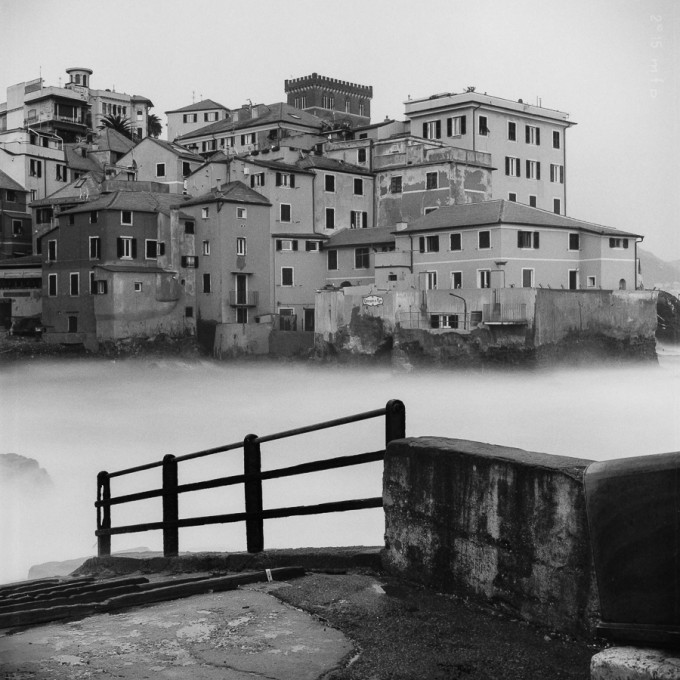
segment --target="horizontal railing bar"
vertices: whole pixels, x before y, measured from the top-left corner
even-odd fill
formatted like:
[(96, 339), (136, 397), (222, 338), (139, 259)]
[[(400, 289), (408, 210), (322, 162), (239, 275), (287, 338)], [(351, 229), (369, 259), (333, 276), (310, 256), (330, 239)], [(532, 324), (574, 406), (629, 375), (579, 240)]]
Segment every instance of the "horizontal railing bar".
[[(249, 475), (237, 475), (181, 485), (176, 488), (177, 493), (205, 490), (232, 485), (254, 480), (266, 480), (358, 465), (383, 460), (385, 451), (377, 451), (310, 462)], [(156, 489), (112, 498), (95, 502), (95, 507), (102, 507), (159, 497), (163, 495), (163, 489)]]
[(378, 409), (358, 414), (298, 428), (256, 438), (255, 443), (262, 443), (288, 437), (294, 436), (332, 427), (361, 421), (385, 415), (387, 410), (386, 408)]
[[(382, 408), (324, 422), (259, 437), (254, 441), (261, 443), (289, 437), (307, 433), (382, 416), (386, 414), (387, 408)], [(243, 442), (239, 441), (229, 444), (175, 457), (176, 462), (184, 461), (244, 447)], [(162, 460), (110, 473), (109, 478), (121, 476), (162, 466)]]
[(136, 533), (153, 530), (159, 530), (169, 526), (180, 528), (213, 524), (222, 524), (240, 522), (249, 519), (272, 519), (286, 517), (377, 508), (384, 506), (382, 497), (367, 498), (326, 503), (308, 506), (298, 506), (265, 510), (260, 513), (249, 513), (245, 512), (183, 519), (170, 523), (157, 522), (104, 529), (100, 529), (95, 532), (95, 536), (102, 536), (131, 533)]

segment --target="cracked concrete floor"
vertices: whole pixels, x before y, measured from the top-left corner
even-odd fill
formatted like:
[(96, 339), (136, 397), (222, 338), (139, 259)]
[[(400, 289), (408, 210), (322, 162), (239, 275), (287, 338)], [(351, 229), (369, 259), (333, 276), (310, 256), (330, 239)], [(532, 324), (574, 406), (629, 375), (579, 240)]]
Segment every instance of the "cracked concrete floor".
[(352, 645), (342, 633), (326, 626), (306, 613), (282, 603), (270, 595), (253, 590), (238, 590), (187, 598), (112, 614), (101, 614), (66, 623), (48, 624), (11, 633), (0, 631), (0, 680), (14, 680), (116, 678), (191, 678), (195, 680), (252, 680), (257, 677), (278, 680), (315, 680), (339, 665), (352, 650)]

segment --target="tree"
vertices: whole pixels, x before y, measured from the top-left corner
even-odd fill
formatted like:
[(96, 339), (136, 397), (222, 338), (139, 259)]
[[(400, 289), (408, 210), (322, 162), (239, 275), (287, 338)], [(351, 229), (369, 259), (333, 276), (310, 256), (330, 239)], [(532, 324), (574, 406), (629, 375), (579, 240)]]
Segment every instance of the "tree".
[(149, 114), (147, 118), (147, 129), (148, 135), (154, 138), (158, 138), (162, 131), (162, 124), (159, 117), (155, 114)]
[(132, 127), (129, 119), (118, 115), (107, 115), (101, 119), (99, 129), (108, 128), (115, 130), (122, 134), (128, 138), (133, 139)]

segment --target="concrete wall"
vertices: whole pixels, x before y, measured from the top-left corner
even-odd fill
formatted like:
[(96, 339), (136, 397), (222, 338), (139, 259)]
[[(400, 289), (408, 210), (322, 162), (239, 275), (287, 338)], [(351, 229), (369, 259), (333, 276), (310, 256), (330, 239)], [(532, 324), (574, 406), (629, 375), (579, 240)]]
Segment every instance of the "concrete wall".
[(218, 323), (216, 327), (214, 346), (214, 354), (221, 358), (249, 355), (260, 355), (269, 353), (269, 336), (272, 328), (270, 324), (261, 323), (257, 324), (223, 323)]
[(383, 493), (386, 524), (384, 564), (392, 573), (446, 592), (469, 592), (505, 606), (523, 618), (551, 628), (575, 634), (592, 634), (596, 616), (597, 598), (585, 509), (583, 472), (591, 461), (460, 440), (425, 437), (394, 441), (388, 446), (385, 460)]

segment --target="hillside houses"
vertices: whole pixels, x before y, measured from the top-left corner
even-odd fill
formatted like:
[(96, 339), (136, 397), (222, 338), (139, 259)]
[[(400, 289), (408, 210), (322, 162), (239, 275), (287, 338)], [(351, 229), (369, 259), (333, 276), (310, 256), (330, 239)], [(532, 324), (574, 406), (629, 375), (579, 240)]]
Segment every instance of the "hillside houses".
[[(385, 291), (423, 292), (422, 309), (442, 328), (465, 328), (471, 321), (456, 306), (462, 299), (471, 309), (495, 290), (549, 288), (553, 290), (634, 290), (641, 285), (636, 247), (643, 236), (566, 217), (565, 134), (572, 124), (566, 114), (468, 92), (406, 102), (406, 121), (369, 122), (371, 88), (322, 77), (287, 80), (288, 102), (248, 105), (232, 109), (209, 99), (168, 111), (170, 141), (146, 137), (135, 143), (109, 131), (61, 146), (57, 139), (28, 127), (15, 130), (42, 152), (39, 176), (6, 173), (5, 195), (25, 195), (32, 211), (33, 252), (42, 256), (43, 321), (46, 341), (96, 343), (157, 334), (199, 334), (218, 349), (266, 352), (268, 332), (311, 334), (317, 330), (318, 290), (351, 289), (377, 295)], [(6, 147), (0, 147), (0, 166), (18, 162)], [(18, 211), (3, 203), (8, 225)], [(8, 249), (2, 257), (21, 254), (21, 248)], [(20, 219), (26, 232), (29, 212)], [(41, 180), (42, 194), (32, 187)], [(427, 307), (436, 298), (437, 310)]]

